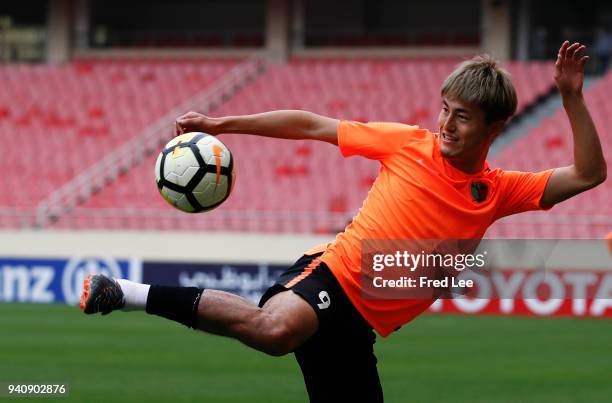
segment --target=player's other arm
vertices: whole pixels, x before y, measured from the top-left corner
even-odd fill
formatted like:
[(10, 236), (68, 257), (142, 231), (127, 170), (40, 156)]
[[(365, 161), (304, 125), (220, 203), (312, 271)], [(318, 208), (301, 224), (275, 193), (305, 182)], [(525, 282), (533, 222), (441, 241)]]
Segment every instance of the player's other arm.
[(607, 168), (597, 131), (586, 105), (582, 91), (584, 76), (584, 66), (589, 57), (584, 55), (585, 46), (575, 43), (570, 46), (569, 42), (565, 41), (559, 51), (555, 67), (555, 81), (562, 97), (563, 102), (572, 130), (574, 163), (572, 165), (555, 169), (547, 184), (540, 203), (541, 207), (548, 207), (565, 200), (594, 187), (605, 181), (607, 174)]
[(200, 131), (215, 135), (223, 133), (231, 133), (248, 134), (276, 138), (301, 140), (300, 139), (318, 140), (338, 145), (337, 130), (339, 120), (323, 116), (310, 112), (298, 110), (279, 110), (250, 115), (232, 116), (213, 118), (194, 112), (190, 112), (176, 119), (176, 135), (193, 131)]

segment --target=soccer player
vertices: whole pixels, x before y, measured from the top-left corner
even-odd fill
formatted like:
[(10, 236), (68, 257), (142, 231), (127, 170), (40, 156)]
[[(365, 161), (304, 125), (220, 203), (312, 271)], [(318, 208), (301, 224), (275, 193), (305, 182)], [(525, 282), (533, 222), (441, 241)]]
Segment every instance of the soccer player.
[(582, 92), (585, 64), (588, 59), (583, 45), (565, 41), (559, 50), (554, 75), (573, 133), (574, 161), (572, 165), (534, 173), (491, 169), (486, 162), (487, 151), (516, 109), (517, 97), (509, 75), (488, 57), (477, 57), (463, 63), (447, 77), (441, 88), (442, 103), (437, 134), (414, 126), (392, 123), (362, 123), (338, 120), (303, 111), (276, 111), (252, 115), (212, 118), (191, 111), (176, 120), (176, 132), (241, 133), (288, 139), (313, 139), (337, 145), (344, 156), (359, 155), (380, 161), (380, 172), (360, 211), (334, 242), (309, 251), (287, 270), (265, 294), (258, 306), (238, 296), (218, 290), (148, 285), (93, 274), (86, 281), (81, 307), (88, 314), (118, 310), (143, 310), (206, 332), (232, 337), (260, 351), (277, 356), (294, 352), (302, 371), (311, 402), (382, 402), (383, 398), (373, 347), (376, 332), (385, 337), (431, 306), (433, 299), (368, 299), (363, 297), (360, 286), (360, 241), (370, 239), (440, 240), (449, 239), (481, 239), (489, 225), (501, 217), (530, 210), (542, 210), (596, 186), (605, 180), (607, 169), (597, 132), (586, 106)]

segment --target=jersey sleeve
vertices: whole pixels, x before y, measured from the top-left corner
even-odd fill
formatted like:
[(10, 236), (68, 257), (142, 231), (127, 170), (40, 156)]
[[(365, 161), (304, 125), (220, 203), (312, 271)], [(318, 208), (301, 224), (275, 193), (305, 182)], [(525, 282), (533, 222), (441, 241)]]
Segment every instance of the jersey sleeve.
[(534, 173), (532, 172), (504, 171), (500, 179), (501, 199), (501, 204), (497, 214), (498, 218), (522, 212), (534, 210), (547, 210), (553, 207), (543, 208), (540, 205), (540, 201), (544, 192), (547, 183), (554, 169)]
[(338, 145), (343, 156), (347, 157), (357, 155), (376, 160), (382, 160), (398, 151), (404, 143), (418, 127), (397, 123), (378, 122), (370, 123), (364, 123), (348, 121), (342, 121), (338, 126)]

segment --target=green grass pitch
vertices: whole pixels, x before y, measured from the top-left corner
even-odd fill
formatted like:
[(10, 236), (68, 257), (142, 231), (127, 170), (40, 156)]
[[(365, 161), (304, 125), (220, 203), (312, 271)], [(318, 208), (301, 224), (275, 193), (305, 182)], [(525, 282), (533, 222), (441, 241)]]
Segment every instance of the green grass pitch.
[[(56, 401), (75, 402), (307, 402), (306, 393), (298, 367), (292, 356), (275, 358), (250, 350), (235, 341), (191, 331), (177, 324), (140, 313), (115, 313), (105, 317), (83, 315), (77, 308), (56, 305), (0, 304), (0, 382), (42, 383), (67, 382), (70, 388), (70, 397), (52, 399)], [(591, 319), (482, 317), (424, 315), (386, 339), (378, 338), (377, 353), (386, 402), (609, 402), (612, 395), (612, 321)], [(30, 398), (0, 398), (7, 401), (34, 401)]]

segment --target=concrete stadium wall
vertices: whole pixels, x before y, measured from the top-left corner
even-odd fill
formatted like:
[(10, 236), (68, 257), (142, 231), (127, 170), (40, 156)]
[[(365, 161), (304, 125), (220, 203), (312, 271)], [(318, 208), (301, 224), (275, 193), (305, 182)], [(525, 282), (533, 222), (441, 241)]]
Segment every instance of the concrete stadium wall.
[(74, 255), (89, 256), (111, 256), (117, 258), (137, 258), (161, 261), (224, 262), (242, 263), (264, 262), (272, 264), (287, 264), (293, 262), (306, 251), (317, 245), (333, 240), (332, 236), (323, 236), (247, 234), (184, 232), (88, 231), (0, 231), (0, 256), (21, 257), (65, 257)]
[[(135, 258), (158, 261), (215, 262), (289, 264), (314, 246), (334, 240), (332, 236), (288, 235), (219, 233), (183, 232), (90, 231), (0, 231), (0, 256), (13, 257), (33, 257), (106, 256), (126, 259)], [(489, 259), (497, 266), (524, 268), (541, 267), (544, 260), (547, 266), (563, 269), (597, 269), (612, 270), (612, 255), (606, 240), (512, 240), (506, 241), (492, 240), (480, 245), (489, 251)]]

